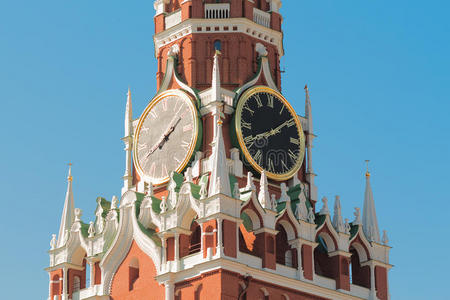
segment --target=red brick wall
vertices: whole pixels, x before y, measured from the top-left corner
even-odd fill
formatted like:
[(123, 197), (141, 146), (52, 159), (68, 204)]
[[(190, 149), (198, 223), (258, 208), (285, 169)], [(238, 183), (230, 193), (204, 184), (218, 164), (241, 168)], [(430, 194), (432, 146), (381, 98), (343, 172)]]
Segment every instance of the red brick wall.
[(238, 241), (236, 239), (236, 233), (237, 227), (236, 223), (228, 220), (223, 220), (223, 224), (222, 224), (224, 253), (227, 256), (232, 257), (236, 257), (237, 255), (237, 245)]
[[(277, 47), (271, 44), (249, 36), (242, 33), (213, 33), (209, 34), (201, 33), (195, 33), (187, 36), (180, 40), (160, 48), (158, 55), (158, 66), (157, 83), (159, 89), (165, 70), (169, 48), (175, 43), (180, 45), (179, 68), (180, 76), (186, 81), (188, 85), (201, 90), (211, 87), (214, 50), (214, 41), (221, 40), (222, 44), (222, 54), (219, 58), (222, 86), (231, 90), (241, 86), (255, 75), (257, 68), (257, 54), (255, 50), (255, 44), (260, 43), (264, 44), (269, 52), (268, 56), (272, 75), (276, 83), (280, 83), (279, 60), (279, 56)], [(171, 86), (168, 88), (175, 88), (175, 86)]]
[(387, 300), (388, 298), (388, 284), (387, 279), (388, 281), (387, 274), (387, 269), (382, 267), (376, 266), (375, 269), (376, 287), (377, 293), (377, 297), (381, 300)]
[(304, 277), (309, 280), (313, 280), (313, 263), (314, 263), (312, 259), (313, 251), (312, 247), (308, 245), (303, 245), (302, 248), (302, 262), (304, 273)]
[[(140, 249), (134, 241), (126, 257), (121, 264), (116, 272), (112, 281), (111, 294), (111, 300), (137, 300), (148, 299), (163, 300), (165, 296), (164, 291), (164, 287), (159, 285), (154, 278), (156, 274), (156, 269), (154, 264), (150, 258)], [(134, 283), (133, 290), (129, 291), (129, 267), (132, 259), (138, 259), (139, 263), (139, 278)]]

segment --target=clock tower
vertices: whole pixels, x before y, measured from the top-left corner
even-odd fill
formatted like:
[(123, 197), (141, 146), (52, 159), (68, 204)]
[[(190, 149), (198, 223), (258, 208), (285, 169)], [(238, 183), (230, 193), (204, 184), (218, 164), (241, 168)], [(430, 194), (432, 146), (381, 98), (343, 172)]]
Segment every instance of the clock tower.
[(280, 58), (283, 54), (281, 0), (156, 0), (154, 44), (158, 67), (156, 74), (157, 90), (139, 117), (133, 119), (131, 91), (128, 92), (125, 116), (125, 172), (120, 198), (106, 199), (98, 197), (94, 221), (86, 223), (81, 220), (82, 211), (74, 208), (72, 189), (73, 177), (69, 174), (68, 187), (58, 238), (54, 234), (51, 241), (49, 275), (49, 299), (166, 299), (170, 300), (203, 299), (388, 299), (389, 246), (386, 232), (380, 237), (369, 173), (367, 169), (363, 214), (357, 207), (352, 223), (342, 217), (340, 197), (336, 195), (333, 214), (329, 210), (327, 197), (323, 197), (321, 209), (317, 208), (318, 194), (312, 165), (313, 129), (310, 95), (307, 86), (304, 117), (296, 112), (290, 103), (295, 99), (286, 99), (281, 92)]

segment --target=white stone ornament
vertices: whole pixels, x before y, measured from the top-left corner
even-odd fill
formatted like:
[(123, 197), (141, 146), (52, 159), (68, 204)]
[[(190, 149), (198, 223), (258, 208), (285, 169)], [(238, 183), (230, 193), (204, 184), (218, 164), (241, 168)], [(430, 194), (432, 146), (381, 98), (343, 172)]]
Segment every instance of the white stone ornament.
[(97, 201), (98, 207), (97, 205), (96, 216), (96, 221), (95, 225), (96, 229), (96, 232), (100, 233), (103, 231), (104, 227), (104, 220), (102, 215), (103, 213), (103, 209), (101, 205), (101, 198), (98, 198)]
[(178, 44), (174, 44), (170, 49), (168, 53), (168, 56), (177, 56), (179, 54), (180, 50), (180, 48)]
[(345, 232), (345, 229), (341, 213), (341, 209), (340, 198), (339, 196), (336, 196), (335, 199), (334, 209), (333, 224), (337, 232)]
[(185, 180), (183, 181), (187, 182), (191, 182), (193, 181), (192, 168), (190, 167), (189, 166), (186, 170), (184, 176), (185, 174)]
[(264, 170), (263, 170), (261, 174), (260, 183), (260, 190), (258, 195), (258, 199), (262, 207), (266, 209), (272, 209), (272, 206), (270, 202), (270, 196), (268, 188), (268, 182), (266, 174)]
[(300, 197), (299, 195), (299, 202), (297, 205), (296, 215), (297, 219), (305, 221), (309, 220), (308, 219), (308, 210), (306, 204), (306, 200), (304, 197)]
[(344, 231), (346, 234), (350, 234), (351, 227), (350, 226), (348, 218), (345, 218)]
[(250, 172), (248, 172), (247, 177), (247, 184), (245, 188), (246, 191), (256, 191), (256, 187), (253, 180), (253, 174)]
[(313, 224), (314, 222), (315, 224), (315, 215), (312, 207), (309, 207), (308, 216), (308, 222)]
[(234, 185), (233, 195), (235, 199), (240, 199), (240, 193), (239, 184), (237, 181)]
[(178, 199), (178, 194), (176, 191), (176, 189), (177, 185), (174, 179), (174, 172), (171, 172), (170, 178), (171, 178), (169, 183), (168, 190), (169, 191), (167, 199), (168, 200), (167, 207), (168, 210), (174, 209), (176, 207)]
[(201, 200), (206, 199), (208, 194), (207, 189), (207, 185), (206, 183), (202, 183), (200, 187), (200, 192), (199, 190), (200, 198)]
[(167, 210), (167, 205), (166, 198), (164, 195), (161, 200), (160, 206), (161, 212), (161, 213), (165, 213)]
[(382, 243), (385, 245), (388, 245), (389, 241), (388, 234), (387, 236), (387, 232), (388, 231), (384, 230), (383, 231)]
[(82, 211), (80, 208), (75, 208), (74, 212), (75, 214), (75, 221), (73, 222), (79, 222), (81, 221)]
[(57, 243), (56, 234), (52, 234), (52, 238), (50, 242), (50, 246), (51, 250), (54, 250), (56, 247)]
[(260, 56), (267, 56), (268, 54), (268, 52), (265, 46), (261, 43), (257, 43), (255, 46), (255, 50), (259, 55)]
[(324, 197), (322, 198), (323, 206), (319, 213), (321, 215), (328, 215), (330, 214), (328, 206), (328, 201), (327, 197)]
[(289, 189), (284, 182), (280, 184), (281, 195), (279, 201), (280, 203), (290, 201), (290, 199), (287, 193), (287, 192)]
[(355, 211), (354, 213), (355, 219), (353, 223), (355, 225), (362, 225), (361, 216), (360, 208), (359, 207), (355, 207)]
[(150, 181), (147, 186), (146, 194), (149, 198), (150, 197), (154, 195), (154, 187), (152, 183)]
[(89, 235), (88, 236), (89, 238), (93, 238), (95, 234), (95, 231), (94, 222), (91, 221), (89, 226), (88, 233)]
[(272, 194), (271, 197), (271, 202), (272, 210), (276, 211), (277, 207), (277, 202), (275, 194)]
[(118, 205), (118, 200), (117, 196), (113, 196), (111, 202), (111, 210), (116, 209), (117, 209)]

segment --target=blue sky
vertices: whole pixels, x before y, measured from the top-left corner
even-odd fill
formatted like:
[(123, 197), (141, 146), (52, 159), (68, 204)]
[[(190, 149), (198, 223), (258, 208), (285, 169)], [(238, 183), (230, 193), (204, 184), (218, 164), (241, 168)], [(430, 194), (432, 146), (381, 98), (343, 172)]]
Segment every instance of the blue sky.
[[(283, 92), (299, 113), (304, 114), (304, 84), (309, 83), (315, 128), (317, 136), (313, 157), (320, 197), (340, 195), (345, 217), (352, 219), (354, 206), (362, 206), (364, 189), (364, 159), (371, 159), (372, 182), (380, 228), (388, 230), (392, 247), (390, 281), (392, 299), (446, 299), (449, 262), (448, 249), (450, 198), (447, 190), (450, 162), (450, 124), (448, 120), (450, 85), (449, 1), (389, 1), (283, 0), (285, 43)], [(92, 220), (96, 196), (109, 198), (120, 193), (124, 162), (123, 145), (121, 141), (127, 86), (132, 86), (134, 117), (138, 117), (155, 92), (156, 63), (153, 52), (153, 4), (151, 0), (141, 1), (4, 1), (0, 3), (0, 81), (2, 117), (0, 123), (3, 145), (0, 149), (0, 182), (3, 209), (0, 225), (2, 235), (0, 284), (4, 299), (46, 299), (48, 292), (48, 274), (43, 270), (48, 264), (48, 250), (51, 233), (57, 233), (66, 186), (67, 162), (73, 162), (75, 204), (84, 210), (83, 221)]]

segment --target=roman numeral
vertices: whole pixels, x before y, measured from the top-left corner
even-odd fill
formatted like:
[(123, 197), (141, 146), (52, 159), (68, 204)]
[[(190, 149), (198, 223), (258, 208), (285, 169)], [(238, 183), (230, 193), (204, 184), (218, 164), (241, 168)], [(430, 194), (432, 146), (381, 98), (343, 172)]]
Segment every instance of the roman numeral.
[(296, 145), (300, 145), (300, 139), (296, 139), (291, 137), (290, 140), (290, 142)]
[(155, 110), (156, 109), (152, 109), (150, 112), (150, 115), (154, 118), (158, 118), (158, 116)]
[(283, 113), (285, 106), (283, 105), (279, 113), (281, 115)]
[(184, 126), (183, 128), (183, 132), (186, 132), (192, 130), (193, 126), (192, 127), (192, 123), (189, 124)]
[(245, 103), (243, 108), (248, 111), (249, 111), (252, 116), (253, 116), (254, 112), (254, 110), (252, 110), (249, 106), (248, 102)]
[(138, 146), (138, 150), (139, 152), (144, 150), (148, 147), (147, 144), (139, 144)]
[(266, 93), (268, 100), (268, 101), (267, 105), (272, 108), (274, 108), (274, 96), (272, 94)]
[(162, 102), (162, 106), (164, 111), (167, 111), (168, 106), (167, 99)]
[(297, 162), (297, 156), (290, 148), (288, 151), (288, 154), (290, 158), (294, 164)]
[(161, 168), (162, 174), (161, 178), (162, 177), (167, 177), (168, 175), (168, 173), (167, 168), (165, 164), (162, 164)]
[(155, 162), (153, 162), (150, 167), (149, 172), (149, 174), (151, 177), (155, 177), (156, 167), (156, 166)]
[(296, 124), (294, 118), (290, 119), (287, 123), (287, 126), (290, 127), (294, 126)]
[(186, 151), (188, 150), (190, 143), (186, 142), (187, 141), (182, 141), (181, 143), (181, 147)]
[(244, 143), (246, 144), (247, 148), (251, 148), (254, 144), (254, 140), (253, 136), (248, 136), (244, 138)]
[(283, 168), (283, 172), (285, 172), (289, 171), (289, 169), (283, 160), (281, 160), (282, 168)]
[(173, 111), (175, 111), (173, 112), (177, 111), (177, 107), (180, 100), (178, 99), (177, 99), (174, 105)]
[(261, 99), (259, 94), (255, 94), (254, 97), (257, 103), (258, 107), (259, 108), (263, 106)]
[(262, 154), (261, 150), (258, 150), (254, 156), (253, 159), (254, 157), (255, 162), (259, 165), (261, 165), (262, 159)]
[(251, 130), (252, 126), (252, 124), (250, 123), (248, 123), (244, 121), (243, 120), (241, 126), (244, 128)]
[(270, 157), (268, 160), (268, 171), (273, 173), (274, 171), (275, 173), (275, 169), (273, 161)]

